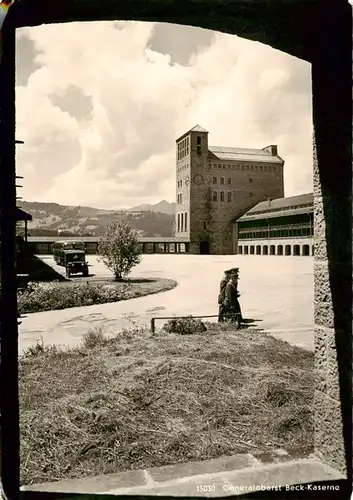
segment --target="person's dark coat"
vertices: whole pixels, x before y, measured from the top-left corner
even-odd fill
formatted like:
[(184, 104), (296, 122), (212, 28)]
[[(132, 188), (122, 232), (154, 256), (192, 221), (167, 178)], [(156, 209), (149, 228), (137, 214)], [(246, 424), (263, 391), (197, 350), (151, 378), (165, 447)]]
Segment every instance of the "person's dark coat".
[(223, 277), (220, 283), (220, 290), (218, 298), (218, 304), (223, 304), (225, 299), (225, 292), (227, 284), (229, 280), (229, 278), (225, 277)]
[(237, 284), (232, 281), (228, 281), (226, 285), (225, 292), (225, 298), (224, 302), (227, 313), (228, 314), (241, 314), (240, 304), (239, 303), (238, 298), (240, 295), (238, 291), (238, 289)]
[(220, 322), (224, 322), (226, 309), (224, 304), (225, 298), (225, 291), (229, 278), (226, 276), (224, 276), (221, 281), (220, 284), (220, 291), (218, 297), (219, 310), (218, 321)]

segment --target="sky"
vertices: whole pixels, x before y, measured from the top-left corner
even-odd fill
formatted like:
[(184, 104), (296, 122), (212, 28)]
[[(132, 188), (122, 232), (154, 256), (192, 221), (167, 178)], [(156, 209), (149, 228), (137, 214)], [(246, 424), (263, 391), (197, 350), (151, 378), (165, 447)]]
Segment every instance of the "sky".
[(20, 29), (17, 34), (16, 138), (26, 143), (17, 147), (17, 174), (25, 177), (20, 194), (25, 201), (44, 201), (109, 209), (127, 208), (144, 203), (156, 203), (162, 200), (175, 201), (175, 139), (197, 124), (209, 130), (209, 145), (262, 148), (271, 144), (278, 144), (278, 153), (285, 161), (285, 196), (291, 196), (312, 191), (312, 137), (311, 64), (262, 44), (234, 36), (191, 27), (160, 23), (132, 22), (85, 22)]

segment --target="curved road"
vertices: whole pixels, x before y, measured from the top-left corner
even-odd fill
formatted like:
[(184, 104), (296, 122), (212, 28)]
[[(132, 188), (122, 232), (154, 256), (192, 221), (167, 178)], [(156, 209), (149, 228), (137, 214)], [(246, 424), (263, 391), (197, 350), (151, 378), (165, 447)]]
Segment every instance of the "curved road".
[[(131, 328), (134, 324), (149, 325), (152, 317), (180, 315), (209, 315), (218, 313), (217, 300), (219, 285), (224, 269), (236, 266), (240, 267), (239, 290), (241, 294), (240, 300), (244, 317), (257, 320), (253, 325), (268, 331), (293, 344), (313, 350), (314, 314), (313, 296), (314, 286), (312, 257), (242, 256), (155, 255), (143, 255), (142, 263), (133, 269), (132, 276), (147, 277), (162, 277), (177, 280), (179, 284), (175, 289), (162, 293), (115, 303), (96, 305), (63, 310), (29, 314), (23, 319), (19, 329), (19, 348), (21, 352), (42, 337), (45, 344), (72, 345), (79, 343), (83, 334), (95, 327), (102, 326), (106, 334), (114, 333), (124, 328)], [(98, 262), (96, 256), (88, 256), (91, 266), (90, 272), (99, 277), (111, 275), (104, 265)], [(45, 256), (43, 260), (55, 266), (51, 256)], [(164, 321), (156, 321), (156, 327), (161, 326)]]

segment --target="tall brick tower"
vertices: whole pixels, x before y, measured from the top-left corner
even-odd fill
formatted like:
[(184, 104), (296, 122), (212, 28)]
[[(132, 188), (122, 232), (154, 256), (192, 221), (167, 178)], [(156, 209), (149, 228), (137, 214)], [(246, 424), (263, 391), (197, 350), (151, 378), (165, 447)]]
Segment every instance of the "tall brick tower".
[(278, 156), (277, 146), (269, 146), (262, 149), (251, 149), (208, 146), (208, 131), (197, 125), (176, 140), (176, 205), (175, 236), (189, 238), (191, 253), (233, 254), (236, 246), (236, 234), (233, 234), (234, 221), (255, 205), (261, 201), (284, 197), (283, 159)]

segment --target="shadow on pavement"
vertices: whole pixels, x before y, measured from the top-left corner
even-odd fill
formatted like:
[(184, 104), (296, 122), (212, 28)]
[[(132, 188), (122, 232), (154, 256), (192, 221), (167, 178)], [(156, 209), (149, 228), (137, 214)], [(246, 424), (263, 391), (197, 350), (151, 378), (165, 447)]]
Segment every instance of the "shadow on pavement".
[(243, 320), (241, 324), (241, 330), (245, 330), (251, 327), (252, 329), (254, 328), (259, 332), (263, 332), (264, 330), (264, 329), (257, 326), (256, 323), (263, 321), (262, 319), (255, 319), (247, 318), (243, 318)]
[(17, 274), (28, 274), (28, 281), (48, 282), (53, 281), (68, 281), (64, 276), (56, 272), (51, 266), (47, 264), (41, 259), (36, 256), (29, 255), (17, 260)]

